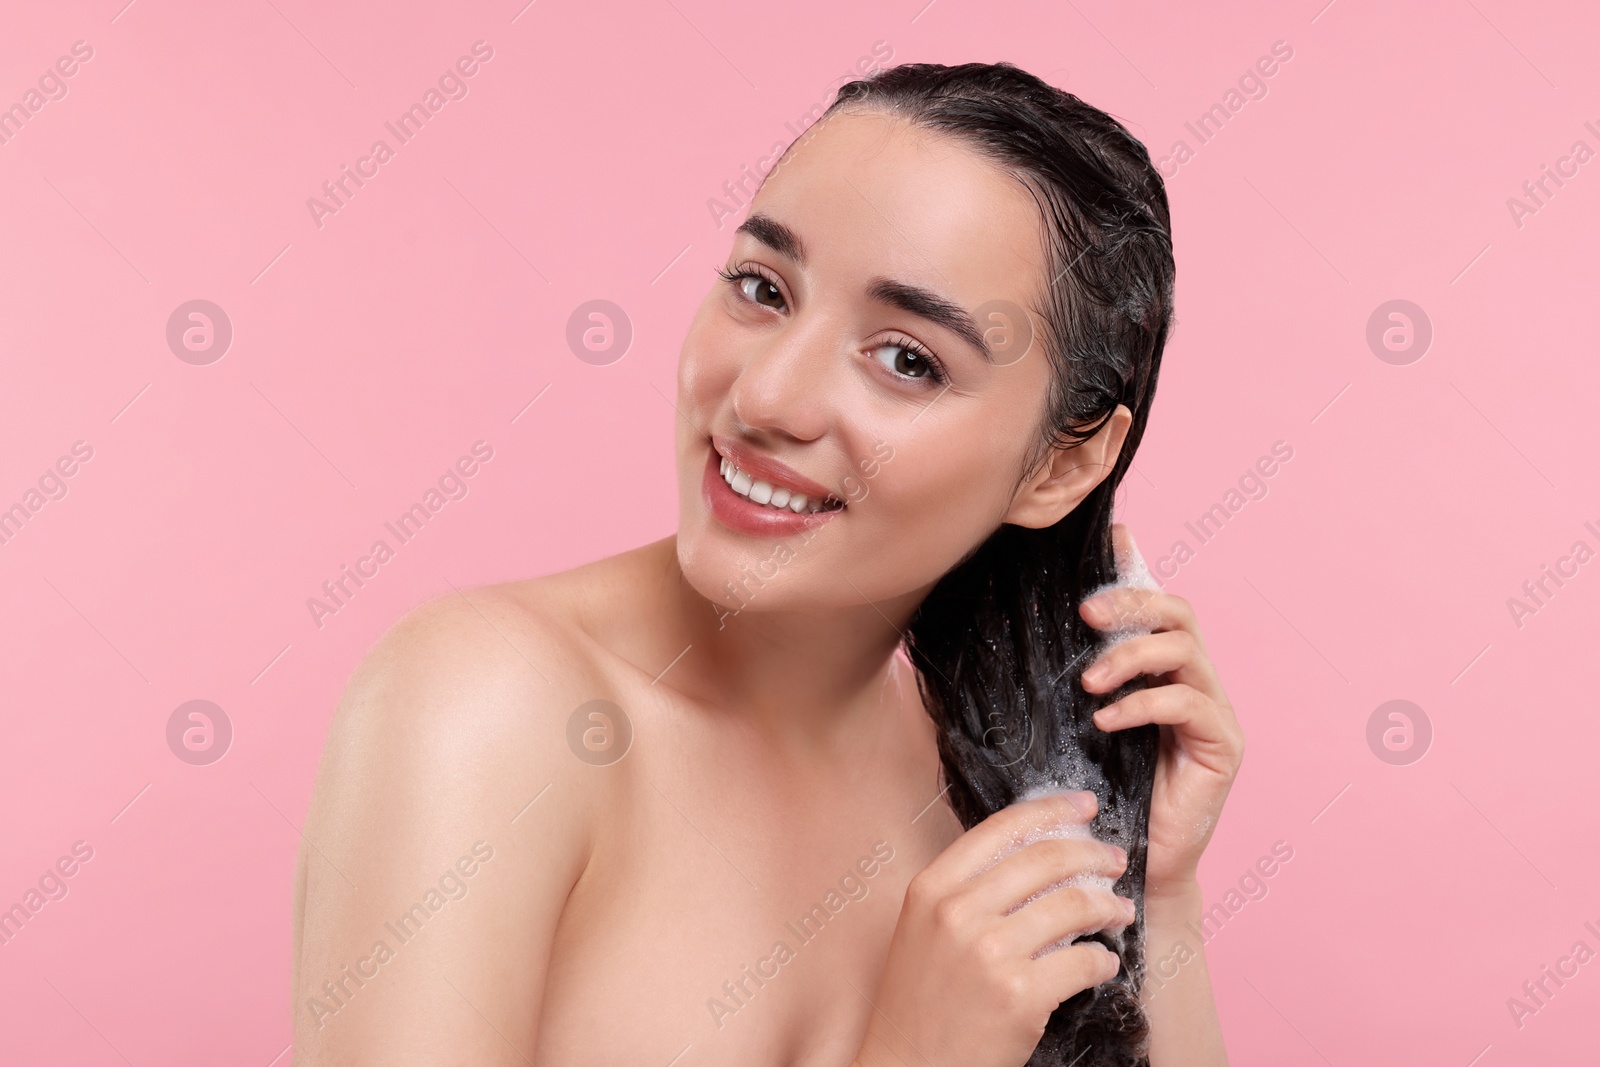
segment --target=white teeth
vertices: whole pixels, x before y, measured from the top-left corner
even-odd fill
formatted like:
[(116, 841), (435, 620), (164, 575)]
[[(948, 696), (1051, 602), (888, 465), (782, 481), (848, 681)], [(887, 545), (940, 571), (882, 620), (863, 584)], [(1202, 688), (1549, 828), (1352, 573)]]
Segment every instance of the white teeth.
[(814, 514), (825, 509), (824, 501), (811, 499), (786, 487), (774, 486), (769, 482), (757, 480), (737, 467), (725, 457), (721, 457), (720, 466), (721, 476), (733, 491), (757, 504), (778, 509), (786, 508), (795, 514)]

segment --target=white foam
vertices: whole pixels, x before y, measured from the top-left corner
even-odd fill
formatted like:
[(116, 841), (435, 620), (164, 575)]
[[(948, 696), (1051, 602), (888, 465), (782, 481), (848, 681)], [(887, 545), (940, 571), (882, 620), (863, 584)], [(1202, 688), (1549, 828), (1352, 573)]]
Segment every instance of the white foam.
[[(1074, 745), (1065, 750), (1051, 753), (1044, 773), (1024, 766), (1021, 770), (1025, 783), (1018, 800), (1029, 800), (1049, 794), (1084, 790), (1094, 793), (1103, 809), (1108, 791), (1104, 773)], [(1094, 589), (1086, 595), (1087, 599), (1120, 586), (1159, 591), (1159, 587), (1130, 535), (1128, 560), (1120, 560), (1117, 578)], [(1098, 659), (1108, 649), (1133, 637), (1153, 632), (1134, 617), (1114, 628), (1098, 631), (1103, 637), (1094, 650), (1093, 657)], [(1012, 851), (1045, 837), (1094, 837), (1087, 824), (1071, 824), (1053, 832), (1033, 832), (995, 857), (990, 866)], [(1098, 875), (1080, 875), (1077, 879), (1062, 884), (1102, 886), (1109, 889), (1115, 880)]]
[[(1126, 586), (1153, 591), (1161, 590), (1130, 536), (1129, 541), (1131, 559), (1119, 562), (1118, 577), (1113, 581), (1105, 583), (1089, 592), (1084, 599), (1090, 599), (1119, 586)], [(1142, 625), (1135, 619), (1127, 619), (1113, 629), (1102, 631), (1108, 638), (1105, 648), (1109, 648), (1131, 637), (1152, 632), (1150, 628)]]
[[(1024, 769), (1026, 787), (1019, 796), (1020, 801), (1057, 793), (1085, 790), (1095, 793), (1103, 810), (1108, 791), (1104, 775), (1099, 767), (1089, 762), (1076, 746), (1069, 746), (1068, 751), (1051, 753), (1047, 771), (1041, 774)], [(1117, 578), (1088, 592), (1085, 600), (1122, 586), (1153, 591), (1161, 590), (1130, 536), (1128, 559), (1119, 561)], [(1131, 638), (1153, 632), (1135, 617), (1120, 620), (1116, 627), (1097, 631), (1102, 637), (1091, 656), (1098, 659), (1107, 650)], [(1113, 893), (1117, 879), (1095, 872), (1080, 872), (1048, 887), (1018, 906), (1023, 906), (1062, 886), (1078, 886)], [(1048, 830), (1031, 831), (1005, 853), (1046, 838), (1096, 838), (1089, 824), (1073, 822)], [(1067, 947), (1083, 934), (1063, 939), (1044, 948), (1039, 955)]]
[[(1066, 751), (1052, 752), (1042, 773), (1026, 766), (1018, 767), (1025, 784), (1016, 799), (1023, 802), (1058, 793), (1088, 791), (1095, 794), (1103, 810), (1108, 789), (1103, 771), (1088, 760), (1077, 746), (1071, 744)], [(1130, 558), (1119, 562), (1118, 577), (1087, 593), (1085, 600), (1120, 586), (1156, 591), (1160, 589), (1130, 536)], [(1031, 831), (1016, 837), (993, 856), (983, 869), (987, 870), (1018, 849), (1047, 838), (1096, 838), (1088, 824), (1073, 822), (1052, 829)], [(1098, 631), (1102, 638), (1094, 649), (1093, 658), (1097, 658), (1110, 648), (1133, 637), (1152, 632), (1135, 619), (1129, 619), (1115, 628)], [(1093, 872), (1085, 872), (1070, 877), (1029, 898), (1029, 902), (1063, 885), (1093, 887), (1111, 891), (1117, 879)]]
[[(1076, 746), (1070, 746), (1067, 751), (1051, 753), (1048, 771), (1042, 775), (1027, 768), (1022, 768), (1026, 784), (1022, 797), (1027, 800), (1050, 792), (1084, 790), (1095, 793), (1103, 808), (1107, 791), (1104, 775), (1098, 766), (1088, 761)], [(1093, 589), (1085, 596), (1086, 600), (1120, 586), (1156, 591), (1160, 589), (1130, 536), (1130, 558), (1119, 562), (1118, 578)], [(1102, 637), (1094, 649), (1091, 660), (1099, 658), (1109, 649), (1131, 638), (1153, 632), (1135, 617), (1130, 617), (1114, 628), (1098, 631)]]

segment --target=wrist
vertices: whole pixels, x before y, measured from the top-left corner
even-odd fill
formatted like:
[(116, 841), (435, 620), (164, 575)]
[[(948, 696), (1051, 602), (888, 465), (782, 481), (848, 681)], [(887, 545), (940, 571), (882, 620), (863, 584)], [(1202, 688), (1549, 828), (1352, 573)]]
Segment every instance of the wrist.
[(1145, 893), (1145, 907), (1148, 919), (1157, 915), (1174, 917), (1179, 919), (1199, 914), (1203, 904), (1203, 894), (1197, 880), (1193, 878), (1165, 880), (1161, 883), (1147, 886)]

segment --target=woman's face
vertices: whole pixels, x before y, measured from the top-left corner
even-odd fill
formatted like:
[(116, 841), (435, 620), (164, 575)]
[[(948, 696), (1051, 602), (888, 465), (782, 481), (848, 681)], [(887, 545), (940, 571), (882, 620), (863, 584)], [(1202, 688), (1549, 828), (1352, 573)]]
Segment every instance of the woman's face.
[[(680, 352), (677, 453), (680, 487), (679, 562), (698, 592), (731, 610), (828, 610), (924, 593), (1004, 521), (1036, 518), (1018, 485), (1044, 419), (1049, 368), (1032, 314), (1047, 271), (1037, 207), (1022, 184), (962, 143), (881, 114), (839, 112), (817, 123), (764, 183), (734, 241), (725, 268), (744, 276), (716, 282), (699, 309)], [(731, 487), (723, 473), (724, 458), (739, 470)], [(821, 511), (811, 511), (824, 490), (833, 497)]]

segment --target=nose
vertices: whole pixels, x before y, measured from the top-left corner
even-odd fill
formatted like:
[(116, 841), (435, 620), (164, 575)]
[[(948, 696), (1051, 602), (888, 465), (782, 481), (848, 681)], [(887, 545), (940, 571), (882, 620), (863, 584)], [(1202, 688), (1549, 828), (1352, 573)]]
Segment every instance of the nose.
[(748, 356), (729, 392), (733, 413), (741, 428), (756, 434), (767, 433), (808, 443), (821, 437), (827, 428), (829, 411), (839, 385), (841, 340), (822, 317), (807, 323), (792, 321), (782, 331), (759, 343)]

